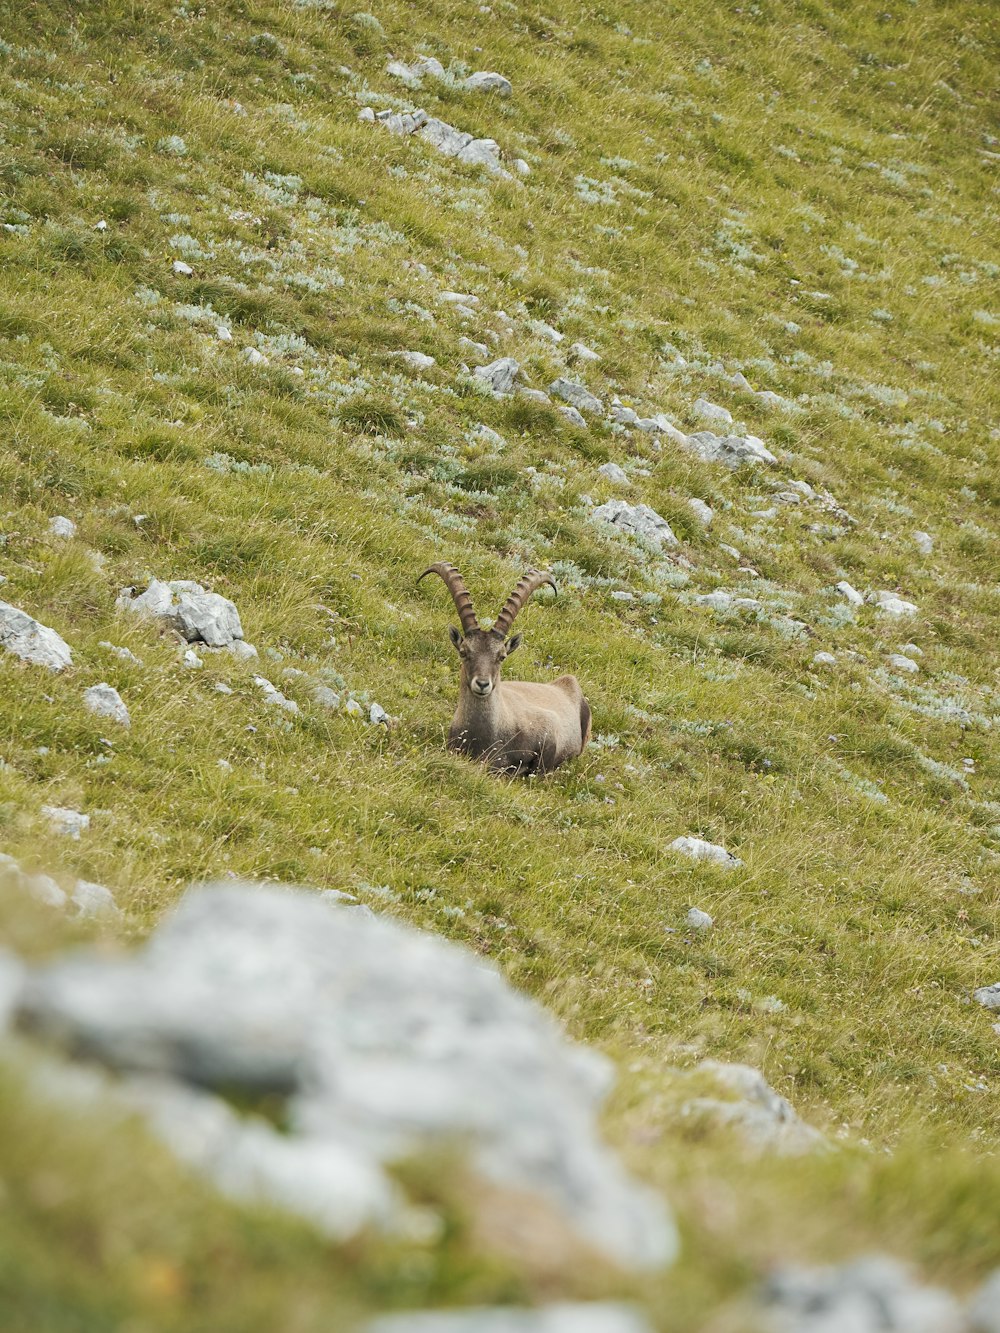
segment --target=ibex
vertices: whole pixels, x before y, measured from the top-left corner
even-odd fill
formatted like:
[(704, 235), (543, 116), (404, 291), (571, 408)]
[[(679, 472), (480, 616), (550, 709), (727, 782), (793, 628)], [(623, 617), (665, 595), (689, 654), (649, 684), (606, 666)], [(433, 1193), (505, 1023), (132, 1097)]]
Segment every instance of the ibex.
[(591, 710), (574, 675), (564, 675), (550, 683), (500, 682), (502, 662), (521, 645), (522, 635), (507, 638), (514, 619), (532, 593), (544, 584), (557, 588), (550, 574), (527, 570), (504, 605), (491, 630), (480, 629), (470, 595), (458, 570), (444, 561), (432, 564), (417, 581), (431, 573), (439, 574), (452, 594), (462, 629), (451, 627), (448, 634), (461, 659), (460, 695), (449, 733), (449, 749), (485, 762), (493, 770), (520, 775), (548, 773), (564, 762), (581, 754), (590, 739)]

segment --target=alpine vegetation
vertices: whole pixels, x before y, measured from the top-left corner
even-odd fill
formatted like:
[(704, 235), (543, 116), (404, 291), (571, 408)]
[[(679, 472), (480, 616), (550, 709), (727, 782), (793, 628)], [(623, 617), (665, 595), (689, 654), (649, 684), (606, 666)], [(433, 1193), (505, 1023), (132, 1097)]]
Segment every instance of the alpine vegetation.
[(502, 663), (522, 644), (522, 634), (507, 638), (514, 620), (532, 593), (546, 584), (557, 590), (551, 575), (532, 569), (523, 574), (490, 630), (481, 629), (468, 591), (459, 570), (445, 562), (437, 562), (424, 571), (417, 581), (432, 573), (439, 575), (451, 592), (462, 628), (450, 627), (449, 635), (461, 661), (459, 699), (449, 733), (449, 748), (484, 762), (493, 770), (514, 775), (545, 774), (582, 753), (591, 736), (591, 710), (575, 676), (564, 674), (551, 683), (501, 682)]

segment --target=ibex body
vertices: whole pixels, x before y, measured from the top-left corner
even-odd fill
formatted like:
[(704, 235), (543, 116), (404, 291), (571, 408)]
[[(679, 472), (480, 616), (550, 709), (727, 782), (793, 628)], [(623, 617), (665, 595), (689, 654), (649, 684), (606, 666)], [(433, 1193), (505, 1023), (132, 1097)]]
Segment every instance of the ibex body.
[(455, 567), (439, 561), (421, 574), (438, 573), (451, 591), (461, 622), (461, 631), (452, 628), (449, 634), (462, 662), (459, 699), (449, 734), (449, 748), (484, 762), (493, 770), (517, 774), (546, 773), (582, 753), (590, 737), (591, 711), (575, 676), (565, 675), (550, 683), (505, 682), (500, 679), (502, 663), (521, 644), (521, 634), (506, 638), (514, 619), (530, 595), (544, 583), (556, 587), (550, 575), (530, 570), (521, 578), (490, 631), (480, 628), (465, 583)]

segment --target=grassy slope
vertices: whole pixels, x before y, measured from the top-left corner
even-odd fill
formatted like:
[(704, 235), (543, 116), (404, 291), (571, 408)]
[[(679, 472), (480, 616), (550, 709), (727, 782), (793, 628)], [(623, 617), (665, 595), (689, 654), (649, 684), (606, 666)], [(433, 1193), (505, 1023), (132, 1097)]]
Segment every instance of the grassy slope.
[[(141, 935), (187, 881), (224, 870), (398, 895), (388, 909), (474, 945), (564, 1017), (571, 1030), (620, 1056), (625, 1076), (607, 1123), (636, 1168), (672, 1193), (688, 1236), (687, 1256), (666, 1286), (664, 1328), (690, 1328), (773, 1257), (827, 1256), (872, 1243), (896, 1249), (959, 1285), (996, 1263), (996, 1034), (967, 993), (1000, 975), (995, 938), (1000, 764), (987, 720), (999, 713), (995, 664), (998, 450), (987, 426), (997, 268), (991, 261), (989, 5), (760, 4), (747, 8), (631, 5), (470, 8), (380, 4), (381, 33), (344, 9), (271, 4), (24, 5), (2, 25), (4, 232), (0, 241), (1, 472), (4, 596), (60, 630), (74, 647), (74, 670), (54, 679), (0, 660), (1, 846), (29, 863), (109, 883)], [(16, 1212), (4, 1327), (46, 1328), (105, 1329), (130, 1307), (143, 1327), (273, 1328), (268, 1301), (296, 1301), (297, 1328), (327, 1327), (338, 1302), (415, 1302), (551, 1291), (477, 1255), (460, 1222), (437, 1250), (401, 1256), (371, 1245), (347, 1261), (275, 1221), (243, 1221), (136, 1148), (125, 1173), (100, 1127), (56, 1125), (50, 1136), (0, 1151)], [(542, 785), (498, 783), (442, 749), (455, 681), (445, 590), (412, 582), (430, 558), (460, 562), (484, 614), (500, 602), (525, 561), (558, 569), (564, 592), (529, 608), (515, 675), (579, 674), (607, 743)], [(564, 369), (558, 351), (528, 328), (542, 318), (603, 353), (589, 385), (693, 428), (696, 396), (724, 403), (782, 457), (776, 476), (830, 489), (853, 524), (800, 505), (763, 519), (772, 477), (723, 471), (599, 425), (581, 434), (545, 407), (482, 398), (460, 372), (459, 338), (490, 333), (540, 387)], [(704, 1054), (758, 1063), (809, 1119), (851, 1144), (828, 1163), (746, 1166), (718, 1139), (678, 1138), (662, 1070)], [(114, 612), (117, 589), (150, 576), (198, 578), (236, 599), (251, 640), (284, 656), (259, 666), (303, 706), (292, 722), (265, 705), (246, 667), (215, 657), (186, 672), (172, 643)], [(358, 106), (409, 99), (531, 161), (527, 184), (495, 181), (355, 120)], [(612, 494), (596, 469), (607, 458), (649, 470), (626, 495), (653, 505), (675, 525), (691, 568), (668, 567), (592, 525), (580, 497)], [(509, 103), (430, 84), (411, 96), (382, 71), (420, 50), (512, 77)], [(304, 681), (280, 681), (289, 664), (377, 700), (399, 721), (389, 733), (314, 706)], [(921, 609), (909, 623), (845, 616), (831, 585), (844, 576), (858, 587), (897, 588)], [(26, 951), (43, 952), (88, 932), (5, 902), (5, 932)], [(105, 763), (107, 729), (82, 710), (81, 689), (101, 679), (120, 688), (134, 720)], [(664, 849), (681, 832), (725, 842), (746, 864), (734, 875), (679, 863)], [(720, 586), (763, 598), (768, 615), (720, 618), (684, 599)], [(47, 802), (95, 812), (84, 841), (54, 845), (39, 810)], [(719, 378), (720, 367), (806, 404), (797, 415), (774, 412)], [(916, 682), (886, 673), (885, 656), (909, 639), (925, 651)], [(483, 317), (468, 323), (435, 299), (442, 288), (477, 293)], [(438, 366), (418, 379), (388, 355), (402, 347), (432, 353)], [(2, 1101), (5, 1132), (31, 1118), (15, 1086)], [(47, 537), (47, 518), (65, 512), (80, 524), (73, 543)], [(158, 1256), (167, 1278), (136, 1278), (132, 1250)], [(692, 902), (717, 919), (706, 937), (683, 930)], [(140, 1202), (167, 1177), (170, 1206), (151, 1218)], [(482, 421), (508, 441), (496, 455), (468, 435)], [(686, 508), (692, 494), (717, 508), (707, 535)], [(810, 665), (818, 649), (860, 654), (823, 673)], [(765, 581), (740, 574), (718, 542), (736, 545)], [(781, 610), (811, 625), (811, 638), (783, 633)], [(132, 647), (142, 667), (109, 657), (102, 640)], [(224, 1324), (234, 1282), (249, 1306)], [(935, 534), (933, 556), (918, 554), (913, 529)]]

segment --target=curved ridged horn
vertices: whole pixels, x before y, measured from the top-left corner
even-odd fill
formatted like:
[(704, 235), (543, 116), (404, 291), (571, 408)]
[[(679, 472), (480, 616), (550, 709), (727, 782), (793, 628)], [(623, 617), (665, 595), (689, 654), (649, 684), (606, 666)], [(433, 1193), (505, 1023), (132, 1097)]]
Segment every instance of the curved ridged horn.
[(557, 592), (557, 587), (551, 575), (537, 570), (528, 570), (521, 578), (499, 614), (493, 626), (493, 632), (506, 637), (515, 618), (533, 592), (547, 583)]
[(459, 617), (463, 633), (467, 634), (473, 630), (478, 629), (478, 621), (473, 608), (471, 596), (459, 571), (447, 562), (436, 562), (428, 567), (417, 579), (418, 583), (429, 574), (436, 573), (442, 578), (452, 595)]

